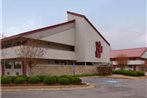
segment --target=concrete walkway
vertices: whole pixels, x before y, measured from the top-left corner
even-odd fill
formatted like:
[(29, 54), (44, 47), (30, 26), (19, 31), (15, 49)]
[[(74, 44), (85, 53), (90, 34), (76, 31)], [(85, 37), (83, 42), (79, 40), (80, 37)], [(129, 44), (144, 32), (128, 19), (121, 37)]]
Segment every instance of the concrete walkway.
[(147, 78), (146, 76), (142, 76), (138, 77), (129, 76), (121, 75), (114, 74), (110, 76), (105, 76), (109, 78), (113, 78), (126, 79), (142, 79)]
[(86, 89), (95, 87), (96, 86), (89, 83), (85, 83), (85, 85), (65, 85), (51, 86), (13, 86), (5, 87), (1, 87), (1, 91), (26, 91), (37, 90), (41, 90), (39, 91), (44, 90), (67, 90), (82, 89)]
[[(130, 79), (134, 80), (139, 79), (143, 79), (147, 78), (147, 76), (142, 76), (138, 77), (128, 76), (123, 75), (113, 74), (114, 75), (104, 76), (89, 76), (91, 77), (104, 78), (111, 78), (124, 79)], [(85, 78), (89, 78), (87, 77), (82, 77)]]

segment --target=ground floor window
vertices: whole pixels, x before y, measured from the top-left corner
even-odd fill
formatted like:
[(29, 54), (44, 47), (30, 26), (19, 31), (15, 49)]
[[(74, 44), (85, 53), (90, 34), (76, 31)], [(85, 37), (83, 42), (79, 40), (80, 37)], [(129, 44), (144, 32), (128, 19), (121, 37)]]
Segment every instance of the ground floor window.
[(19, 61), (20, 62), (16, 61), (18, 62), (14, 62), (14, 68), (17, 69), (21, 69), (21, 65), (23, 64)]
[(127, 67), (131, 68), (134, 66), (130, 65)]
[(90, 62), (77, 62), (74, 64), (79, 65), (93, 65), (97, 63), (94, 63), (94, 64)]
[(3, 70), (3, 75), (14, 76), (22, 75), (22, 62), (18, 60), (14, 61), (16, 60), (4, 60), (6, 61), (2, 61), (3, 67), (2, 65), (4, 72)]
[(56, 59), (55, 64), (59, 64), (59, 60), (58, 62)]
[(11, 69), (13, 65), (13, 63), (11, 62), (5, 62), (5, 68), (7, 69)]

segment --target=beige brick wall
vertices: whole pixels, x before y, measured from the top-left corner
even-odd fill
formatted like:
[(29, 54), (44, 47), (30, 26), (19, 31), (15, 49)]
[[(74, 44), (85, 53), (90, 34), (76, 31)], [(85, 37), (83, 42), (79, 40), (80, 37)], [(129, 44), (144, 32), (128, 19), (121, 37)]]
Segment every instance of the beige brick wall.
[[(35, 66), (33, 69), (33, 75), (73, 75), (73, 67), (70, 65), (42, 65), (40, 66)], [(75, 68), (75, 74), (96, 74), (97, 73), (97, 69), (96, 66), (85, 66), (77, 65)]]

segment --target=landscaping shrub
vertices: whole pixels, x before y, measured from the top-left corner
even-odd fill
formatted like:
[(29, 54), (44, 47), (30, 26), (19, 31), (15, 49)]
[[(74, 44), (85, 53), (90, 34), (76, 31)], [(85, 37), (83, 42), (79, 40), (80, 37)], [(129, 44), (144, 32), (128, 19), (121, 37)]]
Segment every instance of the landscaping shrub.
[(31, 76), (25, 76), (25, 81), (28, 82), (30, 77)]
[(65, 75), (63, 76), (9, 76), (1, 77), (0, 79), (2, 84), (6, 84), (13, 83), (17, 84), (30, 83), (38, 83), (42, 82), (46, 84), (52, 85), (58, 83), (62, 85), (75, 84), (81, 84), (82, 80), (78, 77), (73, 76), (69, 75), (70, 76)]
[(52, 84), (56, 84), (56, 77), (52, 76), (47, 76), (49, 77), (45, 77), (43, 80), (44, 83), (47, 84), (51, 85)]
[(62, 85), (66, 85), (70, 84), (70, 80), (68, 78), (60, 77), (58, 80), (58, 82)]
[(11, 76), (11, 82), (14, 83), (14, 82), (17, 77), (18, 76)]
[(73, 76), (67, 75), (62, 75), (58, 77), (63, 78), (68, 78)]
[(73, 76), (69, 75), (61, 75), (63, 76), (59, 76), (58, 79), (59, 81), (59, 78), (65, 78), (69, 79), (70, 82)]
[(68, 78), (69, 80), (72, 79), (73, 76), (69, 75), (62, 75), (64, 76), (60, 76), (60, 78)]
[(97, 69), (98, 71), (98, 75), (103, 75), (101, 76), (107, 75), (111, 75), (112, 73), (112, 67), (110, 66), (105, 65), (101, 66), (98, 66)]
[(119, 74), (131, 76), (144, 76), (146, 74), (142, 71), (138, 71), (126, 70), (115, 70), (111, 73), (115, 74)]
[(130, 71), (130, 75), (133, 76), (140, 76), (139, 73), (139, 71)]
[(43, 81), (46, 76), (42, 75), (38, 75), (39, 79), (40, 77), (40, 82), (44, 82)]
[(26, 76), (19, 75), (17, 76), (14, 77), (24, 77)]
[(30, 83), (39, 83), (41, 81), (39, 77), (37, 76), (33, 76), (29, 78), (28, 81)]
[(145, 76), (145, 72), (141, 71), (138, 71), (138, 76)]
[(7, 76), (3, 77), (1, 77), (1, 84), (7, 84), (11, 83), (12, 79), (11, 77)]
[(113, 69), (112, 74), (119, 74), (119, 71), (118, 70), (114, 70)]
[(70, 79), (70, 83), (73, 84), (81, 84), (82, 80), (80, 78), (76, 77), (73, 77)]
[(23, 77), (17, 77), (14, 81), (14, 83), (18, 84), (22, 84), (25, 83), (25, 78)]
[(133, 76), (138, 76), (138, 72), (136, 71), (124, 71), (128, 73), (124, 75)]
[(61, 76), (52, 76), (56, 78), (56, 83), (58, 83), (58, 81), (60, 77)]

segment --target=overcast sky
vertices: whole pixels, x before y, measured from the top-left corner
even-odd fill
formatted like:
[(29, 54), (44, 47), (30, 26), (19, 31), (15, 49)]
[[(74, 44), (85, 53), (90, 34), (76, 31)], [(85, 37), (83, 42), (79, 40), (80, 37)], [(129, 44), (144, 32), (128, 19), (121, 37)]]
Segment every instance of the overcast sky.
[(146, 22), (146, 0), (2, 0), (2, 14), (0, 18), (2, 17), (2, 25), (0, 22), (0, 28), (1, 29), (5, 36), (9, 36), (21, 33), (46, 26), (57, 24), (63, 22), (67, 21), (67, 16), (66, 11), (70, 11), (78, 13), (83, 14), (87, 17), (100, 32), (108, 41), (111, 45), (112, 49), (137, 48), (135, 47), (146, 47), (147, 45)]

